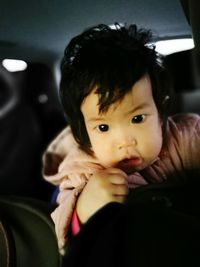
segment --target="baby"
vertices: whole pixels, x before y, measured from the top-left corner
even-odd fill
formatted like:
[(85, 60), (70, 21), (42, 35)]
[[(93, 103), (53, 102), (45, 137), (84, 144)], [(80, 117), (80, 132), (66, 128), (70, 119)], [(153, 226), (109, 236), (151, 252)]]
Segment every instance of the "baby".
[(193, 114), (178, 115), (171, 117), (167, 117), (167, 108), (170, 97), (170, 88), (165, 70), (162, 66), (160, 57), (156, 52), (154, 47), (150, 45), (152, 36), (151, 31), (139, 29), (134, 25), (127, 26), (116, 24), (114, 28), (101, 24), (85, 31), (72, 39), (66, 48), (61, 68), (60, 98), (65, 112), (68, 125), (49, 146), (43, 157), (44, 166), (43, 171), (45, 179), (59, 187), (59, 193), (57, 199), (58, 206), (52, 214), (55, 225), (59, 247), (62, 254), (71, 232), (76, 233), (80, 225), (84, 223), (97, 211), (110, 202), (124, 203), (129, 190), (150, 183), (156, 183), (164, 181), (169, 178), (179, 179), (183, 170), (199, 168), (200, 162), (200, 120), (199, 115)]

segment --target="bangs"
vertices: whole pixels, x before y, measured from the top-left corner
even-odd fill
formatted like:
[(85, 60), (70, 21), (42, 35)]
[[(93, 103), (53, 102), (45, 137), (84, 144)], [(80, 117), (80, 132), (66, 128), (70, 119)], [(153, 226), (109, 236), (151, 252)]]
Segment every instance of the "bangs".
[(100, 73), (99, 68), (95, 74), (95, 69), (91, 70), (90, 74), (92, 78), (92, 82), (89, 82), (90, 86), (86, 87), (86, 96), (93, 91), (98, 95), (99, 101), (98, 103), (99, 107), (99, 112), (102, 113), (106, 112), (111, 104), (112, 104), (123, 99), (124, 95), (131, 90), (135, 83), (139, 80), (146, 74), (147, 70), (143, 67), (143, 68), (135, 66), (124, 66), (121, 64), (112, 64), (109, 69), (107, 65)]

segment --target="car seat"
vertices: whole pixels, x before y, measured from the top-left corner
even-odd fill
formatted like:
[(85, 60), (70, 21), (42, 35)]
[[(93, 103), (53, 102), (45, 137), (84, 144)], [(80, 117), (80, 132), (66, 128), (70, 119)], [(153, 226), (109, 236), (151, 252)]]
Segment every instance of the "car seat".
[(200, 90), (198, 78), (197, 67), (194, 59), (195, 55), (193, 48), (192, 50), (183, 51), (174, 53), (169, 55), (165, 57), (164, 61), (164, 65), (168, 71), (170, 75), (172, 82), (174, 90), (174, 95), (172, 99), (172, 107), (171, 114), (178, 113), (192, 112), (200, 114), (200, 108), (199, 104), (200, 100)]
[(61, 263), (61, 258), (58, 251), (56, 234), (55, 236), (53, 223), (49, 215), (52, 209), (52, 206), (45, 202), (36, 200), (30, 198), (12, 197), (5, 196), (0, 198), (0, 267), (28, 267), (59, 267)]
[[(27, 71), (22, 72), (10, 73), (0, 64), (0, 149), (1, 153), (0, 158), (0, 195), (14, 195), (29, 196), (49, 201), (54, 187), (45, 181), (42, 176), (42, 154), (48, 143), (64, 124), (63, 114), (59, 113), (52, 103), (54, 103), (53, 89), (48, 86), (50, 82), (51, 73), (43, 67), (37, 65), (28, 68)], [(40, 97), (46, 94), (48, 101), (44, 103), (39, 101)]]

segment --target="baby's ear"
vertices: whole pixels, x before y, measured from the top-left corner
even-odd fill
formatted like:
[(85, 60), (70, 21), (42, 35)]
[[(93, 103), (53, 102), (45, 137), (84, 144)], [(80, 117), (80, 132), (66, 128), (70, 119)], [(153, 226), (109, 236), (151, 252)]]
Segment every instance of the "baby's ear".
[(164, 98), (164, 99), (162, 103), (164, 105), (166, 105), (169, 101), (170, 98), (169, 95), (166, 95)]
[(170, 112), (171, 108), (171, 104), (170, 97), (169, 95), (166, 95), (163, 100), (162, 103), (162, 108), (164, 112), (165, 113), (166, 113)]

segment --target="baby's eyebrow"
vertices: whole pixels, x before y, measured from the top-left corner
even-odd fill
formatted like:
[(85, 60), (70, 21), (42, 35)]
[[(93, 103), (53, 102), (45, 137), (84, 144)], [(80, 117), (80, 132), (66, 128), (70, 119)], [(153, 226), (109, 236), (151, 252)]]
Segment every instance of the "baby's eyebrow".
[[(143, 103), (140, 103), (132, 108), (132, 109), (124, 113), (124, 115), (128, 115), (136, 112), (139, 110), (147, 108), (151, 105), (150, 104), (146, 102), (141, 102)], [(98, 117), (91, 117), (87, 119), (87, 122), (90, 123), (104, 122), (106, 119), (102, 116)]]
[(103, 118), (94, 117), (90, 117), (92, 118), (87, 119), (87, 122), (91, 123), (98, 122), (102, 122), (106, 120), (102, 117)]
[(138, 105), (133, 107), (132, 109), (125, 113), (125, 115), (126, 115), (137, 112), (139, 110), (144, 109), (150, 106), (149, 103), (145, 102), (139, 104)]

